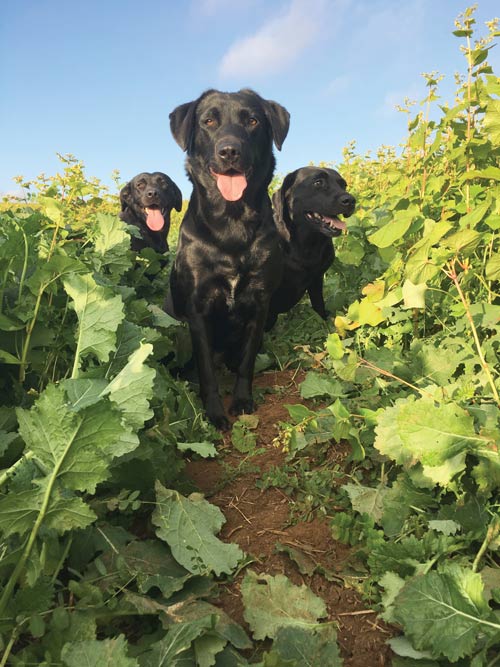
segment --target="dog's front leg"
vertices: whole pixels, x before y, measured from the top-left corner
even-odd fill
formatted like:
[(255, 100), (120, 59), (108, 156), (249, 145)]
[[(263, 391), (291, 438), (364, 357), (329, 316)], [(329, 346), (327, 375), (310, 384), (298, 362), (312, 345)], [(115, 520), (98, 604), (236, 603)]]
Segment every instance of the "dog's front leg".
[(238, 366), (232, 401), (229, 410), (231, 414), (237, 415), (245, 413), (249, 414), (254, 412), (255, 407), (252, 395), (252, 386), (255, 362), (256, 356), (261, 345), (263, 336), (264, 326), (266, 320), (268, 309), (268, 304), (257, 304), (254, 317), (247, 324), (244, 337), (242, 341), (242, 351), (239, 365)]
[(307, 290), (309, 295), (312, 307), (320, 316), (321, 318), (325, 320), (328, 318), (328, 314), (326, 310), (323, 294), (323, 276), (322, 275), (315, 277), (313, 281)]
[(229, 420), (227, 419), (219, 392), (216, 376), (212, 346), (210, 340), (209, 329), (205, 317), (199, 313), (191, 312), (189, 315), (189, 327), (191, 336), (193, 352), (196, 362), (198, 371), (200, 388), (200, 395), (208, 418), (219, 430), (228, 430), (230, 426)]

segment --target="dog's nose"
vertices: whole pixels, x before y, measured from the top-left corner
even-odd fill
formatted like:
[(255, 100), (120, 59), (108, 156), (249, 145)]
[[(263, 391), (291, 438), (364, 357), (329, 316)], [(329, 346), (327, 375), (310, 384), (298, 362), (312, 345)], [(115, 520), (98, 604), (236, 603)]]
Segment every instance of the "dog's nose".
[(152, 198), (156, 196), (157, 195), (157, 191), (154, 189), (149, 189), (146, 194), (148, 196), (146, 197)]
[(226, 161), (235, 162), (241, 155), (241, 147), (239, 143), (232, 141), (234, 142), (228, 142), (220, 143), (217, 148), (217, 153), (220, 158)]
[(351, 195), (348, 192), (340, 197), (340, 203), (343, 207), (348, 208), (354, 206), (355, 202), (355, 198)]

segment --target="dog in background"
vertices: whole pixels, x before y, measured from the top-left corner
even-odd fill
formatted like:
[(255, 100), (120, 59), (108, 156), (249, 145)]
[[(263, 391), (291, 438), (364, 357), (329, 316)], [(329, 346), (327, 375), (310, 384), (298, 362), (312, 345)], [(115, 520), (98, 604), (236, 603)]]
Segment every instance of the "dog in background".
[(346, 182), (338, 172), (332, 169), (313, 167), (309, 166), (298, 169), (286, 176), (280, 189), (273, 194), (274, 215), (275, 223), (283, 239), (284, 255), (284, 269), (280, 285), (272, 295), (265, 330), (269, 331), (274, 325), (279, 314), (289, 311), (303, 296), (307, 290), (313, 309), (324, 319), (328, 319), (323, 294), (323, 276), (334, 260), (334, 250), (332, 239), (340, 235), (346, 228), (346, 223), (337, 216), (349, 217), (355, 210), (355, 198), (346, 191)]
[(221, 353), (228, 368), (237, 374), (229, 410), (231, 414), (251, 413), (254, 409), (252, 386), (255, 359), (262, 340), (271, 295), (278, 285), (281, 277), (283, 255), (268, 192), (275, 165), (273, 143), (280, 149), (289, 129), (289, 115), (285, 108), (273, 101), (264, 99), (252, 90), (245, 89), (232, 94), (209, 89), (194, 101), (177, 106), (170, 115), (171, 133), (181, 148), (187, 152), (186, 169), (193, 186), (192, 196), (180, 229), (178, 248), (170, 279), (170, 291), (165, 308), (170, 314), (188, 322), (199, 379), (200, 393), (208, 417), (219, 429), (227, 429), (229, 424), (219, 392), (216, 376), (214, 354)]
[(120, 218), (125, 222), (136, 226), (140, 230), (141, 238), (132, 237), (131, 249), (137, 252), (147, 247), (152, 247), (157, 253), (165, 253), (169, 249), (167, 239), (170, 226), (170, 214), (172, 209), (180, 211), (182, 207), (182, 194), (176, 184), (165, 174), (161, 172), (150, 173), (144, 172), (137, 175), (124, 186), (120, 192), (121, 211)]

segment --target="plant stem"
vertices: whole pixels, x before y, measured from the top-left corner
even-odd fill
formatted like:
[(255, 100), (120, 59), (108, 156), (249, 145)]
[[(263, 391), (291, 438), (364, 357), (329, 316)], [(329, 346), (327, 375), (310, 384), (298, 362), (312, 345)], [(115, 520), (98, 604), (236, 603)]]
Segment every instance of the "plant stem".
[(33, 313), (33, 316), (27, 327), (26, 338), (23, 346), (19, 374), (19, 382), (23, 383), (25, 379), (25, 371), (27, 363), (27, 357), (33, 331), (37, 318), (41, 303), (41, 300), (47, 284), (43, 284), (40, 288), (36, 301)]
[(453, 282), (458, 292), (466, 313), (467, 318), (469, 322), (475, 343), (476, 349), (482, 366), (487, 376), (494, 397), (498, 406), (500, 407), (500, 397), (490, 370), (483, 353), (477, 330), (472, 317), (469, 304), (462, 290), (453, 264), (450, 263), (449, 270), (445, 272)]
[(39, 531), (48, 509), (51, 497), (52, 491), (61, 467), (72, 445), (75, 435), (78, 430), (80, 425), (78, 425), (73, 435), (69, 440), (63, 453), (55, 466), (49, 479), (47, 485), (40, 510), (22, 554), (3, 591), (0, 601), (0, 616), (2, 616), (9, 601), (15, 586), (18, 580), (21, 575), (35, 543)]
[(24, 463), (29, 460), (33, 458), (34, 454), (30, 450), (25, 454), (17, 461), (0, 475), (0, 489), (12, 475), (14, 475), (18, 468)]
[(480, 548), (474, 560), (472, 567), (472, 571), (476, 573), (480, 561), (487, 549), (489, 545), (500, 533), (500, 518), (494, 516), (489, 525), (487, 530), (486, 535)]
[(17, 625), (13, 630), (9, 641), (4, 652), (2, 659), (0, 663), (0, 667), (5, 667), (5, 666), (10, 655), (12, 649), (17, 639), (19, 631)]

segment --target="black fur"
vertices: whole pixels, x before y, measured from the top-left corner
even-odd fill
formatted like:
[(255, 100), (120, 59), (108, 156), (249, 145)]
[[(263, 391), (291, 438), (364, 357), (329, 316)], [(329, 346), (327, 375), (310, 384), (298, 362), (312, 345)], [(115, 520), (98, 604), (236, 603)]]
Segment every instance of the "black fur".
[(289, 311), (308, 292), (313, 309), (324, 319), (328, 318), (323, 295), (323, 276), (334, 260), (334, 250), (332, 238), (342, 233), (340, 227), (342, 223), (337, 216), (341, 214), (346, 218), (353, 213), (355, 206), (355, 198), (346, 191), (346, 183), (339, 173), (332, 169), (312, 167), (304, 167), (291, 173), (286, 176), (280, 189), (273, 196), (275, 223), (283, 239), (284, 253), (284, 269), (281, 282), (277, 290), (272, 294), (265, 330), (270, 330), (276, 321), (278, 314)]
[[(173, 207), (179, 212), (182, 207), (182, 194), (176, 184), (165, 174), (161, 172), (148, 173), (144, 172), (135, 177), (124, 186), (120, 192), (121, 209), (120, 218), (127, 223), (135, 225), (140, 231), (142, 239), (132, 237), (131, 249), (137, 252), (147, 247), (151, 247), (161, 254), (169, 250), (167, 239), (170, 226), (170, 214)], [(164, 225), (161, 230), (155, 231), (149, 229), (146, 223), (147, 216), (146, 212), (147, 208), (160, 210), (164, 219)]]
[[(180, 230), (177, 254), (170, 280), (171, 288), (166, 307), (170, 314), (188, 321), (200, 385), (200, 393), (209, 419), (218, 427), (224, 429), (229, 425), (219, 393), (215, 372), (214, 353), (221, 352), (228, 367), (237, 374), (229, 412), (236, 414), (253, 412), (252, 386), (255, 358), (262, 340), (270, 296), (279, 283), (282, 270), (282, 254), (279, 236), (273, 222), (272, 209), (267, 190), (274, 171), (273, 141), (279, 150), (289, 128), (289, 114), (283, 107), (248, 90), (231, 93), (209, 90), (194, 101), (177, 107), (170, 115), (171, 131), (178, 144), (187, 152), (186, 169), (193, 186), (193, 192)], [(239, 183), (230, 201), (220, 184)], [(240, 192), (244, 178), (247, 186)]]

